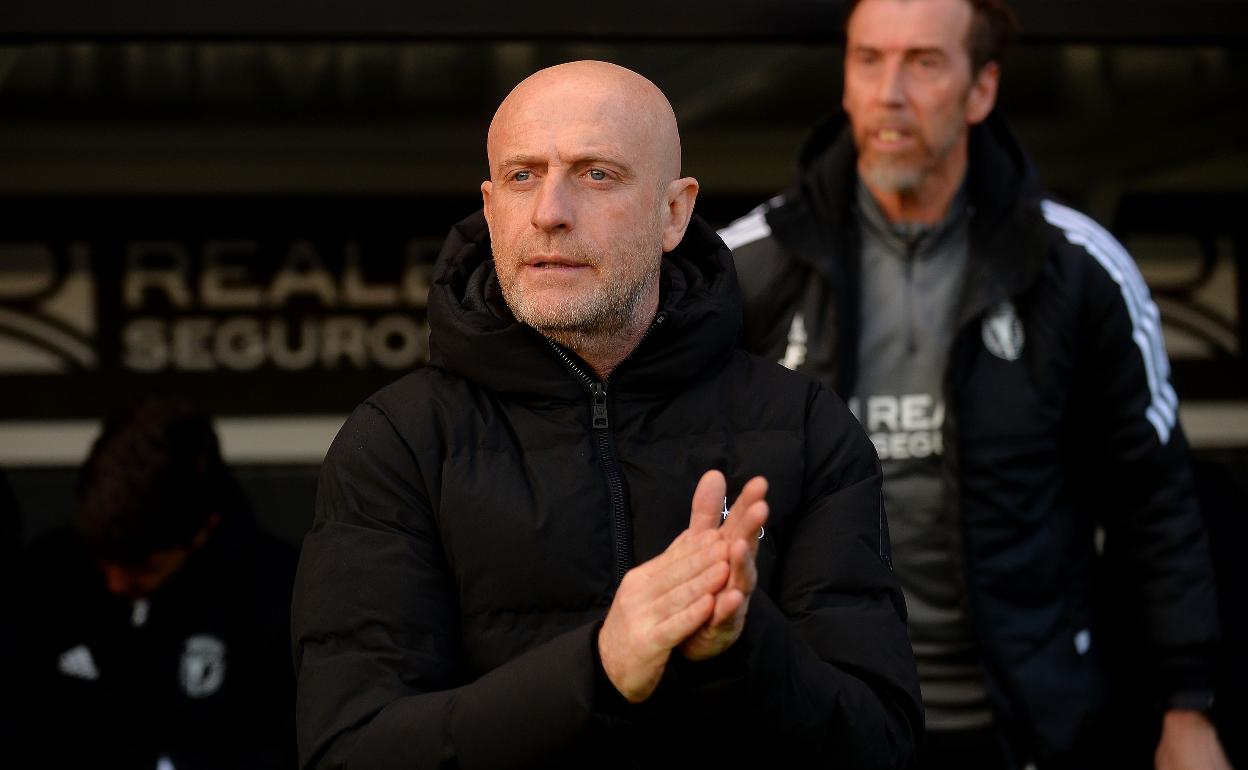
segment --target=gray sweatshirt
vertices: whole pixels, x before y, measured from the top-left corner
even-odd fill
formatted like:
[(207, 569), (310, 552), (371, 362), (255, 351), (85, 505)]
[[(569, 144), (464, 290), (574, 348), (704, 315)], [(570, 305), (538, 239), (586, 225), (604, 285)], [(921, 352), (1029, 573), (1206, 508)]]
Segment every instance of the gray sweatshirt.
[(941, 431), (945, 412), (943, 378), (953, 339), (956, 304), (963, 284), (969, 241), (969, 214), (963, 192), (959, 191), (945, 219), (934, 226), (889, 222), (866, 188), (859, 182), (855, 211), (862, 241), (862, 320), (857, 383), (850, 405), (877, 448), (884, 469), (884, 495), (890, 523), (895, 569), (908, 602), (910, 635), (917, 661), (928, 730), (964, 730), (990, 726), (992, 715), (961, 591), (954, 555), (957, 532), (945, 505)]

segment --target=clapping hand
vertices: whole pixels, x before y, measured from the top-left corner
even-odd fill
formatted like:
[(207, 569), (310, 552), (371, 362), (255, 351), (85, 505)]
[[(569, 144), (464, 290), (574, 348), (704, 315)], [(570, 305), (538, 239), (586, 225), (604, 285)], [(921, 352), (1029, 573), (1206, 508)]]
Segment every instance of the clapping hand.
[(737, 640), (743, 630), (749, 599), (758, 579), (754, 561), (758, 546), (757, 533), (767, 519), (766, 480), (758, 476), (747, 483), (721, 527), (720, 523), (726, 482), (722, 473), (710, 470), (701, 478), (693, 496), (689, 527), (661, 554), (629, 571), (622, 581), (597, 638), (600, 659), (608, 679), (627, 700), (636, 703), (647, 700), (657, 686), (673, 649), (678, 648), (690, 660), (703, 660), (722, 653)]

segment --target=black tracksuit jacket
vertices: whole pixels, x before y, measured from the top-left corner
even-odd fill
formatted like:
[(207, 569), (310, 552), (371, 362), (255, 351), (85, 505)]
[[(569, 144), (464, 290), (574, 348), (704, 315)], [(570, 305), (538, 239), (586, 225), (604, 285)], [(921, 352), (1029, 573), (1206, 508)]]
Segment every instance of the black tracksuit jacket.
[[(868, 440), (839, 399), (813, 381), (735, 349), (740, 323), (740, 300), (728, 250), (696, 217), (680, 247), (664, 257), (661, 309), (647, 337), (604, 383), (580, 360), (514, 320), (504, 303), (494, 273), (485, 221), (479, 213), (454, 227), (439, 259), (430, 298), (432, 364), (379, 391), (356, 410), (338, 434), (323, 466), (314, 525), (303, 546), (293, 612), (300, 756), (304, 767), (408, 768), (794, 766), (899, 767), (909, 762), (922, 726), (916, 676), (904, 626), (903, 600), (889, 565), (877, 459)], [(732, 497), (753, 474), (769, 477), (771, 514), (758, 555), (759, 579), (742, 637), (722, 656), (697, 664), (673, 654), (655, 696), (639, 706), (627, 705), (606, 680), (596, 654), (596, 634), (623, 571), (658, 554), (687, 526), (691, 495), (701, 474), (710, 467), (724, 470)]]
[[(7, 767), (106, 768), (113, 770), (153, 770), (163, 755), (179, 770), (282, 770), (295, 767), (293, 685), (289, 640), (289, 616), (296, 549), (259, 530), (247, 511), (227, 512), (214, 534), (150, 599), (146, 623), (135, 627), (131, 601), (109, 594), (91, 555), (64, 529), (42, 538), (25, 554), (18, 574), (22, 587), (15, 613), (16, 655), (5, 661), (10, 709), (18, 740), (5, 746)], [(209, 654), (196, 653), (207, 642)]]
[[(1209, 690), (1217, 621), (1208, 546), (1192, 490), (1185, 438), (1179, 425), (1155, 308), (1129, 254), (1093, 220), (1045, 198), (1032, 164), (995, 114), (971, 131), (967, 193), (972, 217), (969, 261), (945, 383), (944, 461), (948, 509), (954, 515), (965, 599), (1000, 722), (1032, 757), (1059, 756), (1075, 749), (1094, 733), (1108, 703), (1102, 629), (1108, 604), (1137, 618), (1138, 636), (1129, 642), (1148, 650), (1148, 672), (1159, 700), (1173, 693)], [(857, 175), (853, 138), (843, 117), (819, 128), (804, 149), (795, 186), (720, 233), (733, 249), (745, 299), (745, 347), (772, 360), (805, 360), (797, 367), (848, 397), (854, 388), (859, 320), (859, 234), (852, 210)], [(1007, 304), (1020, 323), (1016, 361), (990, 353), (984, 319)], [(1105, 526), (1107, 561), (1097, 562), (1093, 533), (1098, 524)], [(793, 319), (799, 312), (805, 336), (793, 340)]]

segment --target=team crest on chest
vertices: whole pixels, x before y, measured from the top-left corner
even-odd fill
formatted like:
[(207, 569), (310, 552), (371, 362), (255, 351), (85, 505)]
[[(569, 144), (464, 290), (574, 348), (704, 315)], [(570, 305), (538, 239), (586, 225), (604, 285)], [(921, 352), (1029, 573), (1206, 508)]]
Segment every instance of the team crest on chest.
[(986, 315), (982, 325), (982, 339), (987, 350), (995, 356), (1006, 361), (1016, 361), (1021, 357), (1025, 339), (1023, 325), (1018, 317), (1013, 303), (1007, 300), (999, 304)]
[(87, 681), (95, 681), (99, 679), (99, 672), (89, 648), (84, 644), (80, 644), (62, 653), (58, 659), (58, 669), (63, 675)]
[(202, 698), (210, 696), (219, 690), (224, 680), (226, 648), (224, 642), (213, 636), (205, 634), (196, 634), (187, 638), (180, 663), (179, 677), (181, 686), (186, 695), (192, 698)]

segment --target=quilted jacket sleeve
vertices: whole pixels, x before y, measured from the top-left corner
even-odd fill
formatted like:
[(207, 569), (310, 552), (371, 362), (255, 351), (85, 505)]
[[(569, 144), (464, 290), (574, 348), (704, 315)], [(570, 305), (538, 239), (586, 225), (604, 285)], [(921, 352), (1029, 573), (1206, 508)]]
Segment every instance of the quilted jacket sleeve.
[(782, 766), (834, 766), (852, 768), (896, 768), (909, 767), (922, 734), (923, 717), (915, 665), (906, 630), (904, 600), (892, 570), (878, 459), (870, 443), (841, 401), (825, 389), (812, 385), (807, 421), (805, 483), (802, 515), (786, 536), (776, 578), (768, 593), (757, 591), (752, 597), (742, 638), (722, 656), (703, 663), (683, 662), (680, 674), (695, 694), (701, 693), (715, 713), (749, 714), (741, 729), (775, 743), (769, 754)]
[(591, 715), (597, 679), (596, 623), (557, 636), (465, 686), (460, 671), (455, 590), (442, 554), (436, 522), (414, 457), (381, 411), (366, 403), (353, 414), (334, 441), (321, 472), (314, 525), (304, 542), (295, 587), (292, 628), (298, 687), (296, 706), (300, 763), (302, 767), (488, 767), (536, 765), (541, 757), (558, 756), (575, 742)]
[(1178, 400), (1169, 380), (1169, 364), (1161, 335), (1160, 315), (1130, 255), (1110, 234), (1079, 213), (1050, 203), (1046, 215), (1065, 230), (1065, 237), (1082, 252), (1088, 268), (1079, 326), (1084, 332), (1078, 380), (1084, 397), (1089, 463), (1096, 468), (1097, 500), (1102, 500), (1107, 552), (1122, 566), (1124, 582), (1135, 595), (1126, 599), (1142, 618), (1142, 629), (1162, 696), (1212, 689), (1213, 647), (1218, 636), (1215, 588), (1208, 544), (1193, 485), (1186, 440), (1178, 419)]

